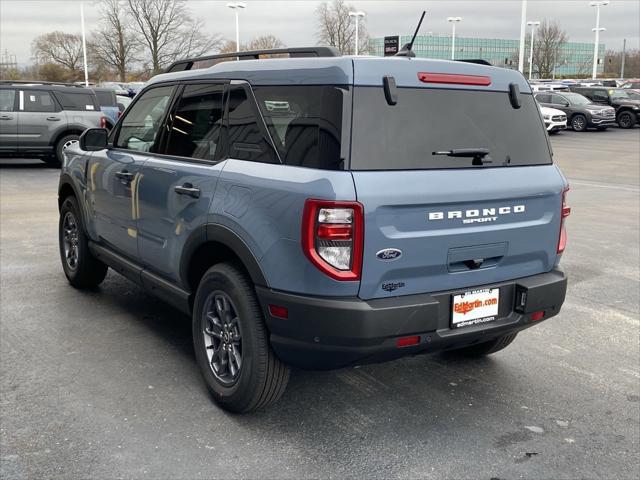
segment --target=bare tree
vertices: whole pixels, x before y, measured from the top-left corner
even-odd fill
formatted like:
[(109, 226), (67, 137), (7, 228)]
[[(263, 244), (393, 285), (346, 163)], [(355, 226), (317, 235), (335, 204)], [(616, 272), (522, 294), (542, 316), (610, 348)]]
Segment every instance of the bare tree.
[(80, 36), (59, 31), (54, 31), (39, 36), (34, 39), (31, 47), (33, 56), (40, 63), (54, 63), (62, 66), (69, 70), (70, 75), (74, 80), (78, 77), (82, 63), (82, 42)]
[[(330, 3), (326, 2), (321, 3), (316, 10), (318, 26), (317, 37), (320, 43), (335, 47), (344, 54), (354, 54), (355, 32), (355, 22), (348, 14), (354, 9), (342, 0), (334, 0)], [(359, 40), (358, 53), (366, 53), (368, 50), (368, 37), (363, 17), (359, 22)]]
[(533, 63), (534, 71), (537, 72), (539, 78), (549, 78), (551, 77), (555, 67), (562, 65), (565, 59), (562, 53), (562, 49), (568, 40), (568, 35), (560, 26), (560, 24), (554, 21), (549, 21), (545, 19), (537, 30), (534, 45)]
[(253, 38), (246, 47), (246, 50), (263, 50), (276, 49), (285, 47), (285, 44), (278, 38), (273, 35), (265, 35)]
[[(604, 73), (605, 77), (617, 77), (621, 74), (622, 55), (622, 51), (616, 51), (608, 50), (605, 56)], [(627, 50), (625, 53), (625, 66), (624, 73), (626, 78), (636, 78), (640, 77), (640, 50)]]
[(135, 30), (140, 36), (149, 56), (149, 64), (153, 73), (159, 73), (169, 64), (179, 58), (183, 58), (202, 55), (214, 49), (221, 43), (220, 35), (208, 35), (203, 32), (204, 22), (200, 19), (194, 20), (191, 16), (185, 0), (126, 0), (134, 22)]
[(135, 56), (139, 46), (132, 29), (131, 19), (124, 8), (122, 0), (101, 0), (101, 27), (95, 34), (91, 44), (92, 55), (98, 62), (115, 69), (121, 82), (126, 82), (126, 74), (132, 63), (136, 60)]

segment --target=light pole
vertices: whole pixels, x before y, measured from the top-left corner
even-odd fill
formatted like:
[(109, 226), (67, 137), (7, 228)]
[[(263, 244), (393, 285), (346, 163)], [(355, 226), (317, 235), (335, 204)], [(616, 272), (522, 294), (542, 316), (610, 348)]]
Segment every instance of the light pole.
[(600, 0), (598, 1), (592, 1), (589, 5), (596, 8), (596, 26), (592, 29), (595, 33), (594, 55), (593, 59), (593, 63), (592, 78), (597, 78), (597, 65), (598, 57), (599, 37), (600, 31), (605, 31), (606, 29), (600, 27), (600, 7), (605, 6), (609, 4), (609, 0)]
[(243, 9), (246, 8), (246, 4), (242, 2), (231, 2), (225, 5), (235, 11), (235, 15), (236, 37), (236, 51), (240, 51), (239, 34), (239, 9)]
[(531, 80), (532, 76), (533, 51), (534, 47), (535, 29), (536, 27), (540, 25), (540, 21), (530, 21), (526, 24), (531, 27), (531, 43), (530, 47), (529, 66), (529, 80)]
[(83, 3), (80, 4), (81, 24), (81, 28), (82, 48), (83, 52), (84, 72), (85, 86), (87, 87), (89, 86), (88, 77), (87, 54), (86, 41), (85, 29), (84, 12)]
[(463, 19), (460, 17), (448, 17), (447, 20), (448, 22), (452, 23), (452, 30), (451, 51), (451, 59), (454, 60), (455, 58), (455, 41), (456, 23), (460, 22)]
[(524, 74), (524, 54), (525, 46), (526, 24), (526, 19), (527, 1), (523, 0), (521, 8), (521, 21), (520, 42), (518, 62), (518, 70)]
[(355, 55), (359, 55), (359, 19), (365, 16), (365, 12), (361, 11), (351, 11), (348, 13), (349, 17), (355, 18)]

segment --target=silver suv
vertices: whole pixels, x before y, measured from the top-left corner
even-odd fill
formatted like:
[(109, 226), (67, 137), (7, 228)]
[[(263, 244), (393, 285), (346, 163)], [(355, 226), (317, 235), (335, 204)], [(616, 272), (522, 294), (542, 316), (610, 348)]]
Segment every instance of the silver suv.
[(48, 164), (59, 166), (62, 160), (62, 151), (73, 142), (77, 142), (81, 133), (88, 128), (106, 126), (106, 119), (101, 111), (95, 93), (90, 89), (68, 84), (54, 84), (43, 82), (0, 82), (0, 156), (40, 158)]

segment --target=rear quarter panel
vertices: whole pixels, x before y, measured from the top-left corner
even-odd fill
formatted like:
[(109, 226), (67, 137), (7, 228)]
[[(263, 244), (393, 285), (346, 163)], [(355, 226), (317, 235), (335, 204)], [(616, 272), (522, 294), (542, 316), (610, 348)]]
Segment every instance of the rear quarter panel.
[(334, 200), (355, 200), (355, 190), (350, 172), (320, 170), (282, 165), (264, 164), (238, 160), (228, 160), (220, 176), (208, 222), (227, 226), (243, 239), (259, 263), (270, 288), (294, 293), (330, 296), (356, 296), (360, 282), (343, 282), (334, 280), (319, 271), (304, 255), (301, 244), (302, 215), (305, 199), (312, 198)]

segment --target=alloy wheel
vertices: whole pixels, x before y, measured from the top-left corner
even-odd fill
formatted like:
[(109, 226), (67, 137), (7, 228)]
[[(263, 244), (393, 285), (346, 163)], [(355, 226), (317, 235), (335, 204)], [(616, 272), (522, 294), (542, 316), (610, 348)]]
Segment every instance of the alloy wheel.
[(228, 295), (221, 291), (215, 291), (209, 295), (203, 311), (202, 326), (202, 331), (209, 365), (214, 376), (222, 385), (229, 386), (236, 382), (242, 369), (242, 339), (237, 310)]
[(78, 251), (79, 231), (77, 222), (72, 212), (68, 211), (65, 215), (63, 222), (63, 244), (65, 260), (69, 268), (74, 271), (78, 268)]

